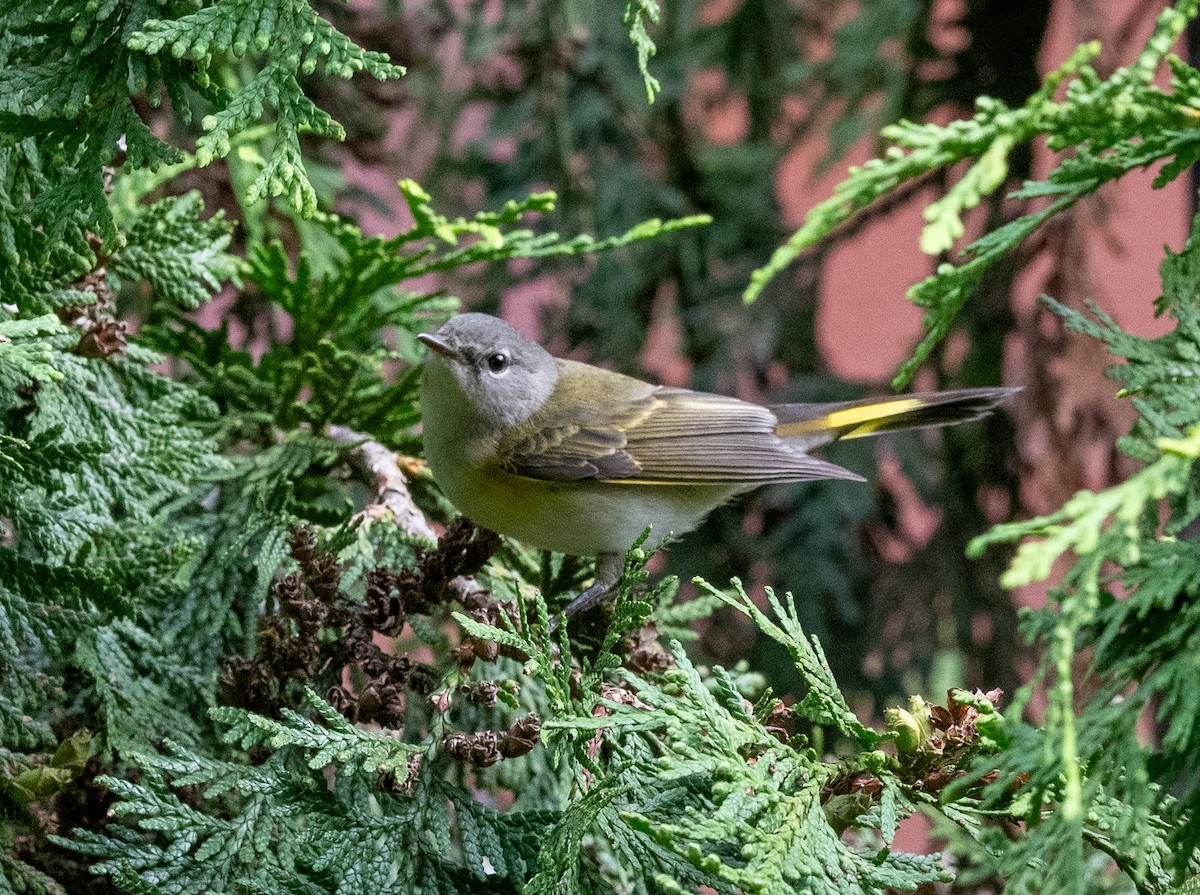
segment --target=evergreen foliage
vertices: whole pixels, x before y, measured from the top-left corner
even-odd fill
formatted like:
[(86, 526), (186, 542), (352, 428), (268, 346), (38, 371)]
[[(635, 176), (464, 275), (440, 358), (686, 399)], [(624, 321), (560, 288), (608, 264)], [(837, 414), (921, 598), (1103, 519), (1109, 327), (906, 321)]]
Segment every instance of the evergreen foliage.
[[(646, 239), (661, 246), (710, 221), (666, 188), (609, 236), (564, 238), (540, 222), (555, 211), (556, 195), (539, 191), (463, 217), (443, 213), (419, 184), (399, 181), (413, 224), (394, 238), (373, 237), (318, 202), (301, 157), (300, 131), (339, 136), (340, 128), (301, 90), (301, 76), (400, 75), (397, 65), (354, 44), (304, 3), (16, 3), (0, 42), (0, 675), (0, 892), (414, 892), (879, 893), (968, 878), (970, 868), (893, 849), (899, 822), (920, 809), (958, 836), (955, 852), (1003, 876), (1010, 891), (1082, 892), (1111, 859), (1120, 880), (1147, 894), (1186, 890), (1197, 868), (1200, 738), (1193, 658), (1200, 647), (1197, 461), (1200, 457), (1200, 220), (1186, 246), (1163, 263), (1160, 308), (1175, 328), (1158, 340), (1131, 336), (1101, 313), (1052, 308), (1124, 362), (1112, 371), (1140, 418), (1120, 447), (1147, 465), (1119, 487), (1080, 494), (1052, 516), (998, 527), (973, 548), (1020, 541), (1005, 585), (1045, 579), (1068, 552), (1074, 563), (1024, 630), (1047, 650), (1040, 676), (1004, 707), (1001, 694), (952, 690), (942, 706), (916, 695), (880, 729), (854, 712), (796, 601), (767, 589), (765, 609), (734, 578), (728, 591), (698, 579), (699, 598), (679, 604), (673, 578), (651, 585), (641, 544), (629, 553), (621, 594), (609, 612), (568, 627), (550, 621), (589, 572), (576, 560), (536, 555), (454, 520), (416, 457), (416, 332), (449, 315), (458, 303), (416, 278), (488, 265), (612, 252), (617, 264)], [(930, 211), (924, 248), (942, 253), (962, 234), (962, 214), (1003, 183), (1009, 152), (1040, 134), (1071, 154), (1047, 179), (1022, 190), (1048, 205), (977, 240), (960, 266), (945, 266), (914, 293), (929, 309), (930, 335), (903, 376), (929, 355), (990, 265), (1057, 211), (1127, 171), (1161, 161), (1163, 182), (1200, 158), (1200, 74), (1166, 52), (1198, 5), (1185, 0), (1165, 12), (1138, 62), (1100, 80), (1085, 46), (1020, 108), (981, 98), (975, 119), (944, 127), (904, 124), (887, 132), (900, 149), (854, 173), (750, 287), (755, 290), (811, 241), (915, 177), (969, 158), (974, 164)], [(788, 705), (747, 668), (699, 667), (682, 647), (689, 623), (720, 608), (743, 615), (790, 660), (801, 698)], [(232, 221), (171, 190), (173, 175), (229, 154), (237, 145), (261, 150), (240, 202), (279, 197), (295, 228), (256, 227), (235, 255)], [(197, 97), (211, 108), (190, 157), (160, 140), (137, 113), (163, 91), (180, 126)], [(626, 76), (652, 99), (659, 88), (648, 70), (659, 3), (628, 2), (623, 21), (638, 58)], [(257, 301), (256, 332), (241, 340), (231, 314), (210, 330), (192, 314), (227, 289)], [(747, 244), (718, 220), (730, 206), (714, 201), (714, 233), (746, 259)], [(1051, 709), (1040, 727), (1021, 714), (1044, 681)], [(1152, 82), (1164, 57), (1175, 76), (1166, 92)], [(715, 153), (709, 175), (736, 179)], [(1159, 729), (1147, 743), (1140, 725), (1151, 712)], [(611, 8), (603, 34), (621, 31)]]
[[(1051, 592), (1056, 608), (1028, 614), (1026, 629), (1049, 646), (1045, 664), (1052, 709), (1042, 730), (1023, 729), (992, 789), (992, 797), (1035, 764), (1039, 769), (1022, 788), (1030, 788), (1027, 812), (1035, 812), (1039, 800), (1062, 799), (1061, 817), (1039, 828), (1024, 847), (1021, 862), (1039, 853), (1063, 884), (1081, 869), (1081, 842), (1092, 840), (1087, 821), (1095, 818), (1110, 838), (1127, 837), (1136, 860), (1132, 876), (1161, 885), (1167, 878), (1165, 854), (1184, 862), (1200, 846), (1200, 831), (1194, 819), (1200, 802), (1193, 783), (1200, 749), (1195, 722), (1199, 705), (1191, 668), (1197, 639), (1195, 523), (1198, 515), (1196, 462), (1200, 455), (1200, 396), (1193, 385), (1200, 369), (1200, 315), (1195, 298), (1200, 287), (1200, 219), (1183, 249), (1162, 263), (1163, 290), (1156, 307), (1175, 322), (1175, 330), (1155, 340), (1130, 335), (1095, 306), (1091, 318), (1047, 300), (1072, 328), (1103, 341), (1123, 363), (1109, 370), (1138, 408), (1139, 421), (1119, 446), (1148, 465), (1126, 481), (1104, 492), (1081, 492), (1051, 516), (998, 527), (972, 545), (977, 552), (994, 543), (1024, 540), (1003, 580), (1011, 587), (1048, 579), (1057, 560), (1070, 551), (1078, 560)], [(1081, 712), (1071, 664), (1082, 650), (1089, 656), (1093, 690)], [(1137, 728), (1145, 715), (1160, 725), (1156, 745), (1143, 745)]]

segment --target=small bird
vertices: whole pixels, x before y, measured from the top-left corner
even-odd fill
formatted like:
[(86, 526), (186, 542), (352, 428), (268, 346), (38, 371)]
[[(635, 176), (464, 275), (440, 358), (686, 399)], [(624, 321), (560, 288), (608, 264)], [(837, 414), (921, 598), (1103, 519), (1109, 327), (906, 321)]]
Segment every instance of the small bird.
[(715, 507), (760, 485), (827, 479), (865, 481), (861, 476), (808, 453), (824, 444), (897, 430), (945, 425), (979, 419), (1018, 390), (1010, 388), (976, 388), (838, 403), (759, 405), (726, 396), (657, 385), (580, 362), (557, 358), (501, 320), (478, 312), (455, 315), (435, 333), (417, 336), (432, 351), (425, 364), (420, 395), (426, 456), (437, 482), (455, 507), (476, 524), (538, 548), (596, 558), (596, 581), (564, 609), (568, 616), (598, 602), (620, 581), (625, 551), (652, 525), (659, 541), (693, 530)]

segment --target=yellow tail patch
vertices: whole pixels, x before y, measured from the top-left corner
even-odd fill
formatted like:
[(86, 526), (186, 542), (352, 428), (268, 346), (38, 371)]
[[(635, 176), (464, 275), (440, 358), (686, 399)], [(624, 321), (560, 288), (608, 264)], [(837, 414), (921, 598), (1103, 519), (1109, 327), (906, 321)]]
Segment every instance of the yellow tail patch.
[(776, 429), (776, 434), (785, 438), (827, 431), (839, 431), (841, 440), (869, 436), (894, 417), (922, 408), (926, 405), (921, 399), (905, 398), (836, 410), (815, 419), (781, 424)]

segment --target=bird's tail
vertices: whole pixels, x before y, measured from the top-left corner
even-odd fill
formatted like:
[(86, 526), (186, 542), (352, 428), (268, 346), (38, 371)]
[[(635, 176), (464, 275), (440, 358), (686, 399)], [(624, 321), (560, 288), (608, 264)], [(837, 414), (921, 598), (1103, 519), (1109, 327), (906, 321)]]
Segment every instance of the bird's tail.
[(795, 446), (807, 450), (833, 441), (857, 438), (898, 430), (934, 427), (976, 420), (986, 415), (1017, 392), (1019, 388), (994, 387), (956, 390), (898, 396), (884, 399), (875, 398), (843, 403), (775, 405), (770, 408), (778, 420), (776, 434)]

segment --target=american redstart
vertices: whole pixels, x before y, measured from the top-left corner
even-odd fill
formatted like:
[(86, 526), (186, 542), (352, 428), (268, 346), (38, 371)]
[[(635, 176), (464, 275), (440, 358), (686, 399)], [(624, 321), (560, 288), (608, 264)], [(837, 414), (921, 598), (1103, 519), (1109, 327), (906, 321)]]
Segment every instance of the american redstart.
[(660, 539), (692, 530), (712, 510), (737, 495), (764, 484), (829, 479), (864, 481), (859, 475), (807, 453), (827, 443), (904, 429), (946, 425), (981, 418), (1018, 389), (977, 388), (827, 404), (758, 405), (730, 397), (653, 384), (580, 362), (558, 359), (499, 319), (476, 312), (456, 315), (435, 333), (417, 337), (432, 351), (424, 367), (421, 396), (425, 452), (437, 482), (456, 508), (475, 523), (538, 548), (598, 558), (596, 581), (565, 609), (568, 615), (591, 606), (619, 582), (625, 552), (650, 525)]

